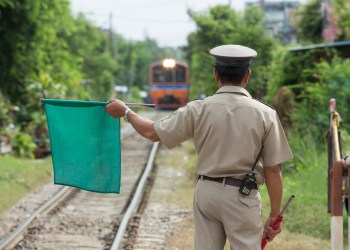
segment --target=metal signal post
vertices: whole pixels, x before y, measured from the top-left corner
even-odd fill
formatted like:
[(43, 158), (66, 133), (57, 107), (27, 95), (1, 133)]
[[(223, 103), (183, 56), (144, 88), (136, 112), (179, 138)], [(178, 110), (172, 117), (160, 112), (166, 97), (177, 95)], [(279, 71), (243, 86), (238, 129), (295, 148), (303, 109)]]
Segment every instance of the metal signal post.
[(349, 178), (345, 178), (345, 166), (344, 162), (341, 158), (341, 153), (340, 134), (338, 130), (339, 125), (340, 121), (340, 116), (336, 109), (336, 103), (335, 99), (330, 99), (329, 103), (330, 107), (330, 127), (328, 137), (328, 158), (329, 156), (328, 163), (329, 163), (328, 170), (328, 205), (331, 215), (331, 249), (334, 250), (343, 249), (343, 217), (342, 213), (343, 209), (343, 196), (346, 190), (345, 186), (345, 180)]

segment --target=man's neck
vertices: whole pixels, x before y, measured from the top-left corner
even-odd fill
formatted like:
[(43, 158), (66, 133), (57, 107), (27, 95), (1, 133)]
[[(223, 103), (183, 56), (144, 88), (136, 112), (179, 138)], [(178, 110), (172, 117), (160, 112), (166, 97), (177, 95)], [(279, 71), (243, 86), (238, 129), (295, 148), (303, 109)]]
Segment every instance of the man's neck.
[(244, 84), (240, 83), (239, 84), (235, 83), (226, 83), (222, 84), (222, 82), (220, 87), (227, 86), (233, 86), (240, 87), (244, 88)]

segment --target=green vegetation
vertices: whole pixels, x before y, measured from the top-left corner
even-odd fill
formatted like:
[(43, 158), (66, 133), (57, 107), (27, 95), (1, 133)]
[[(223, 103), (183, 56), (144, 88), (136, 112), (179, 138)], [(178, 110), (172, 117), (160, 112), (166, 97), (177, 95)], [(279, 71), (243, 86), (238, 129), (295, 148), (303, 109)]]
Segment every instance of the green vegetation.
[(296, 27), (298, 32), (298, 37), (302, 40), (306, 41), (310, 41), (314, 43), (318, 43), (322, 42), (323, 18), (320, 14), (320, 12), (322, 1), (320, 0), (310, 0), (306, 5), (301, 7), (298, 12), (298, 18)]
[[(288, 138), (294, 155), (294, 159), (283, 165), (284, 175), (284, 202), (293, 194), (297, 197), (286, 213), (284, 220), (284, 228), (291, 232), (298, 234), (302, 234), (318, 238), (326, 239), (330, 239), (330, 215), (327, 211), (327, 174), (328, 170), (327, 145), (327, 141), (325, 137), (313, 138), (310, 133), (294, 134)], [(268, 195), (265, 186), (262, 186), (262, 195), (264, 211), (265, 218), (269, 208)], [(349, 135), (342, 130), (342, 135), (343, 151), (348, 153), (350, 149)], [(347, 216), (344, 208), (344, 235), (347, 235)], [(291, 171), (291, 166), (295, 166), (295, 170)]]
[(196, 183), (197, 177), (195, 170), (196, 154), (191, 140), (190, 140), (183, 143), (174, 150), (168, 150), (164, 148), (164, 146), (161, 147), (159, 153), (161, 153), (157, 156), (156, 163), (159, 166), (164, 166), (169, 167), (180, 170), (180, 173), (185, 173), (184, 177), (180, 178), (181, 184), (177, 186), (176, 191), (166, 194), (166, 198), (171, 202), (178, 203), (179, 199), (182, 203), (177, 205), (188, 209), (192, 209), (193, 198), (192, 196), (194, 189)]
[(241, 44), (255, 49), (259, 55), (253, 63), (254, 73), (251, 78), (248, 87), (253, 96), (261, 97), (262, 92), (266, 89), (267, 69), (272, 57), (272, 53), (276, 40), (267, 35), (263, 27), (264, 16), (260, 8), (254, 7), (246, 8), (243, 13), (237, 12), (225, 5), (219, 5), (211, 8), (207, 12), (197, 13), (189, 11), (189, 14), (197, 26), (197, 31), (189, 35), (187, 53), (187, 57), (190, 63), (192, 72), (191, 77), (191, 95), (194, 97), (201, 93), (209, 95), (215, 93), (216, 88), (212, 74), (212, 69), (214, 65), (214, 60), (208, 53), (210, 49), (216, 46), (224, 44)]
[(349, 13), (350, 7), (350, 2), (346, 0), (337, 0), (335, 1), (334, 2), (334, 18), (338, 29), (337, 40), (349, 40), (350, 38), (350, 28), (349, 30), (350, 24), (350, 17)]
[[(312, 134), (307, 131), (303, 133), (295, 133), (288, 138), (294, 157), (293, 159), (283, 165), (284, 191), (284, 203), (293, 194), (297, 197), (286, 213), (284, 220), (284, 228), (291, 232), (298, 234), (302, 234), (318, 238), (326, 239), (330, 239), (330, 215), (327, 211), (327, 175), (328, 169), (327, 146), (327, 139), (324, 137), (312, 137)], [(267, 191), (264, 185), (261, 190), (263, 202), (263, 216), (267, 216), (269, 204)], [(349, 136), (345, 131), (342, 131), (342, 136), (343, 152), (348, 154), (350, 149)], [(347, 218), (345, 208), (344, 211), (344, 235), (347, 235)]]
[(21, 198), (29, 192), (34, 190), (40, 186), (44, 183), (49, 181), (52, 175), (52, 167), (51, 158), (46, 158), (42, 160), (34, 160), (20, 159), (10, 156), (0, 156), (0, 195), (1, 199), (0, 206), (0, 214), (7, 210), (17, 202)]
[[(282, 121), (285, 120), (289, 121), (289, 127), (293, 127), (293, 130), (302, 131), (308, 130), (317, 138), (326, 131), (329, 125), (329, 100), (334, 97), (337, 102), (337, 110), (342, 114), (348, 113), (350, 77), (350, 60), (346, 58), (341, 58), (342, 55), (333, 49), (310, 50), (310, 51), (296, 53), (286, 51), (282, 49), (275, 53), (275, 59), (273, 64), (271, 64), (268, 91), (266, 101), (272, 103), (276, 109)], [(349, 118), (343, 115), (343, 129), (349, 130), (350, 122)], [(285, 95), (290, 94), (284, 90), (292, 91), (293, 95), (293, 99), (289, 97), (287, 101)], [(282, 111), (287, 109), (288, 113)]]
[[(323, 151), (315, 150), (317, 144), (309, 141), (308, 145), (312, 148), (305, 147), (303, 138), (299, 137), (294, 143), (296, 147), (291, 147), (295, 158), (293, 159), (302, 170), (300, 171), (288, 171), (288, 169), (284, 169), (284, 203), (293, 194), (297, 197), (286, 213), (284, 221), (284, 228), (291, 232), (303, 234), (319, 238), (330, 238), (330, 216), (327, 212), (327, 173), (328, 169), (327, 152)], [(266, 187), (262, 186), (263, 211), (265, 219), (269, 210), (269, 201)], [(300, 159), (300, 152), (302, 154)]]

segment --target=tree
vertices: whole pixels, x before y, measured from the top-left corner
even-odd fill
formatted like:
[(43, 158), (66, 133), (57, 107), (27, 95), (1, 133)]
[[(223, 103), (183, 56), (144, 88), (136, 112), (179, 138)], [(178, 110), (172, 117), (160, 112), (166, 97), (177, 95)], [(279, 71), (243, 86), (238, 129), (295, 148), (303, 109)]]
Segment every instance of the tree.
[(72, 26), (73, 22), (70, 13), (69, 0), (45, 0), (41, 1), (27, 0), (22, 1), (4, 1), (0, 6), (0, 33), (2, 38), (0, 41), (0, 67), (2, 70), (0, 75), (1, 91), (11, 100), (15, 102), (25, 104), (27, 100), (24, 97), (26, 83), (28, 79), (32, 79), (37, 80), (41, 74), (49, 74), (55, 82), (60, 82), (68, 86), (67, 93), (72, 96), (79, 94), (79, 82), (80, 74), (77, 65), (78, 65), (77, 58), (71, 56), (67, 49), (67, 43), (62, 37), (72, 31)]
[(16, 129), (10, 133), (11, 141), (14, 150), (22, 156), (31, 156), (34, 148), (32, 139), (38, 128), (46, 120), (43, 113), (42, 107), (39, 103), (41, 97), (53, 98), (57, 97), (63, 99), (67, 97), (72, 98), (83, 98), (87, 96), (81, 87), (79, 80), (81, 76), (79, 69), (79, 58), (69, 52), (67, 40), (65, 38), (73, 31), (74, 23), (70, 11), (70, 5), (68, 0), (46, 0), (38, 1), (32, 0), (12, 1), (1, 0), (0, 5), (0, 86), (0, 90), (11, 105), (16, 105), (20, 107), (13, 120)]
[(159, 47), (156, 41), (149, 38), (147, 38), (143, 41), (134, 43), (132, 57), (134, 74), (133, 83), (132, 85), (140, 88), (141, 89), (147, 89), (149, 84), (149, 80), (148, 76), (149, 70), (149, 66), (153, 63), (157, 61), (162, 60), (165, 58), (173, 58), (177, 60), (183, 59), (177, 56), (178, 53), (176, 49), (164, 47), (164, 48)]
[[(323, 60), (316, 64), (314, 71), (308, 71), (305, 73), (313, 76), (308, 78), (314, 80), (311, 82), (305, 81), (304, 84), (305, 87), (301, 94), (301, 101), (297, 103), (292, 115), (296, 129), (303, 131), (309, 131), (319, 135), (326, 131), (329, 125), (328, 105), (330, 98), (335, 98), (337, 102), (337, 110), (342, 114), (348, 114), (349, 110), (350, 94), (350, 60), (335, 57), (330, 61)], [(346, 115), (342, 115), (342, 126), (345, 130), (349, 130), (350, 126), (350, 118)]]
[(338, 32), (338, 40), (349, 40), (350, 38), (350, 1), (346, 0), (338, 0), (334, 1), (334, 16), (337, 24)]
[(270, 62), (271, 58), (271, 52), (274, 46), (274, 40), (267, 35), (263, 26), (264, 17), (262, 11), (256, 7), (247, 7), (243, 13), (236, 12), (226, 5), (219, 5), (209, 9), (207, 13), (195, 13), (189, 9), (189, 15), (195, 22), (197, 26), (197, 31), (191, 34), (188, 38), (188, 47), (184, 49), (188, 52), (187, 57), (191, 59), (192, 84), (191, 89), (192, 96), (196, 96), (200, 93), (213, 94), (216, 88), (215, 85), (210, 83), (213, 79), (212, 73), (213, 59), (208, 52), (213, 47), (225, 44), (238, 44), (253, 48), (257, 51), (258, 57), (253, 61), (252, 68), (253, 73), (248, 88), (252, 94), (258, 98), (262, 96), (265, 91), (267, 84), (267, 66)]
[[(30, 0), (0, 0), (0, 94), (4, 97), (0, 99), (0, 112), (6, 112), (7, 103), (20, 106), (20, 111), (13, 120), (20, 136), (13, 135), (13, 141), (22, 140), (27, 145), (17, 144), (31, 151), (28, 138), (39, 128), (46, 127), (46, 120), (42, 108), (39, 102), (40, 98), (109, 100), (113, 95), (113, 89), (116, 84), (131, 84), (134, 93), (139, 92), (136, 87), (145, 89), (148, 85), (148, 67), (153, 62), (162, 59), (166, 56), (174, 56), (177, 51), (167, 48), (160, 48), (154, 40), (148, 38), (139, 42), (126, 41), (123, 37), (110, 30), (100, 30), (82, 15), (73, 18), (70, 8), (69, 0), (44, 0), (40, 1)], [(8, 117), (0, 113), (0, 124)], [(0, 136), (5, 132), (1, 129)]]
[(5, 6), (9, 6), (14, 7), (14, 0), (0, 0), (0, 6), (5, 7)]
[(80, 13), (74, 20), (74, 25), (71, 33), (67, 34), (62, 37), (67, 41), (69, 53), (78, 59), (78, 68), (82, 75), (80, 81), (88, 93), (90, 98), (96, 100), (109, 100), (112, 96), (112, 91), (114, 87), (119, 66), (117, 60), (110, 49), (110, 33), (99, 29), (95, 26)]
[(321, 6), (322, 0), (312, 0), (299, 9), (297, 13), (297, 18), (296, 27), (298, 38), (303, 41), (307, 41), (315, 43), (319, 43), (323, 41), (322, 33), (323, 29), (323, 19), (321, 13)]
[(117, 59), (119, 66), (117, 76), (117, 84), (132, 87), (137, 87), (143, 90), (147, 90), (149, 86), (148, 76), (149, 70), (149, 66), (153, 63), (157, 61), (161, 60), (167, 57), (171, 57), (178, 60), (182, 60), (182, 58), (177, 56), (179, 50), (171, 48), (164, 48), (160, 47), (155, 40), (146, 37), (144, 41), (127, 41), (120, 36), (117, 40), (118, 46)]

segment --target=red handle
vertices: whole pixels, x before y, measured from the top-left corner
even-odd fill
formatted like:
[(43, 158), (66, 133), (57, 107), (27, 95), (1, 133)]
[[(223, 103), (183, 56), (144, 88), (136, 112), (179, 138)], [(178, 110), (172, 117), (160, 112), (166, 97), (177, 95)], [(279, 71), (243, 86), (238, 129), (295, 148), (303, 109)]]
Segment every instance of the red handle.
[[(270, 226), (272, 228), (275, 230), (279, 229), (281, 223), (283, 219), (283, 216), (279, 215), (274, 219), (274, 220)], [(261, 248), (262, 250), (266, 247), (267, 243), (267, 241), (268, 237), (265, 235), (262, 240), (261, 244)]]

